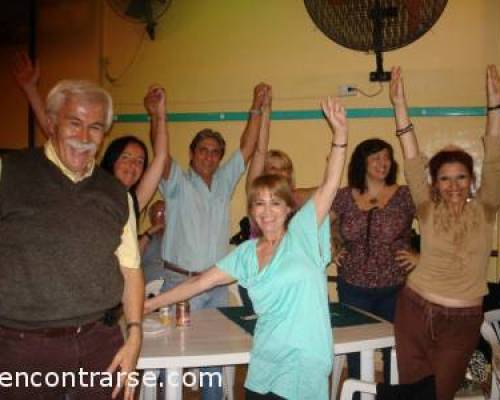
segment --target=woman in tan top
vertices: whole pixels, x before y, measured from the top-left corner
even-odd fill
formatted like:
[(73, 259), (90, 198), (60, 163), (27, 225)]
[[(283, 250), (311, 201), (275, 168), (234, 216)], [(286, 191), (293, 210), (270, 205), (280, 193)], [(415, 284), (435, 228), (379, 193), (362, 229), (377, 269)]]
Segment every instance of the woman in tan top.
[(406, 177), (417, 211), (422, 239), (420, 262), (408, 278), (406, 286), (399, 295), (395, 319), (395, 331), (400, 383), (411, 383), (429, 375), (435, 375), (438, 400), (451, 400), (463, 380), (467, 364), (479, 338), (479, 331), (482, 320), (482, 298), (487, 293), (486, 276), (496, 214), (500, 204), (500, 80), (495, 66), (488, 66), (487, 71), (487, 97), (488, 107), (486, 133), (484, 140), (485, 149), (480, 188), (474, 196), (475, 177), (473, 170), (473, 159), (466, 151), (456, 147), (448, 147), (440, 151), (431, 158), (428, 164), (431, 180), (429, 185), (425, 168), (428, 161), (420, 154), (412, 123), (409, 119), (400, 67), (393, 68), (390, 86), (390, 98), (395, 110), (396, 134), (399, 138), (404, 152)]

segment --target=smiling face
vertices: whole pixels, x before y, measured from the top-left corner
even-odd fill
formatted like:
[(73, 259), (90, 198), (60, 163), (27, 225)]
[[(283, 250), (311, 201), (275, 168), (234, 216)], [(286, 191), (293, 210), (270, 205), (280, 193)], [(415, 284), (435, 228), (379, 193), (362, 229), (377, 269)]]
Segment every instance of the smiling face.
[(462, 163), (456, 162), (451, 162), (449, 163), (445, 163), (439, 168), (434, 186), (442, 200), (449, 205), (454, 205), (463, 206), (466, 202), (470, 194), (471, 185), (473, 180), (467, 168)]
[(48, 121), (50, 134), (56, 153), (63, 165), (77, 176), (80, 177), (85, 174), (89, 166), (102, 142), (105, 131), (105, 121), (106, 115), (104, 107), (102, 103), (89, 101), (84, 98), (76, 96), (70, 96), (65, 101), (55, 115), (49, 117)]
[(391, 166), (392, 162), (390, 154), (388, 149), (383, 149), (375, 153), (369, 155), (366, 159), (366, 176), (367, 178), (379, 181), (385, 181), (389, 173)]
[(220, 164), (223, 155), (223, 151), (219, 143), (214, 138), (206, 138), (198, 142), (194, 150), (190, 152), (190, 163), (192, 168), (207, 184), (211, 183), (212, 178)]
[(113, 173), (116, 178), (120, 180), (125, 187), (129, 188), (136, 184), (140, 178), (144, 170), (145, 156), (143, 148), (136, 143), (130, 141), (126, 146), (116, 161), (113, 167)]
[(292, 210), (284, 200), (266, 188), (262, 188), (255, 193), (253, 200), (251, 204), (250, 212), (253, 219), (257, 224), (260, 230), (264, 236), (280, 236), (286, 229), (286, 222), (289, 215)]

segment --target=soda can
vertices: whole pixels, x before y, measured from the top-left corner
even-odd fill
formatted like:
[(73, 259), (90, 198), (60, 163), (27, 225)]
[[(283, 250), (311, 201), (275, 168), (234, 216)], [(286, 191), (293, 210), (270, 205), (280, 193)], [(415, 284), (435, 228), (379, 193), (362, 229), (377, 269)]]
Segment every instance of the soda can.
[(190, 314), (190, 306), (189, 301), (185, 300), (187, 301), (183, 301), (176, 304), (176, 326), (179, 327), (186, 327), (191, 325)]

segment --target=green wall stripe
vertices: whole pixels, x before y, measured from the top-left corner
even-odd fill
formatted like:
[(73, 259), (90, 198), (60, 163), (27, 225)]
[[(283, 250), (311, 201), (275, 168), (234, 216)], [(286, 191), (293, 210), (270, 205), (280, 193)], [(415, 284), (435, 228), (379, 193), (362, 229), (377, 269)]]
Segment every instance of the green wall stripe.
[[(486, 115), (486, 107), (415, 107), (409, 109), (410, 115), (414, 117), (465, 117), (482, 116)], [(169, 122), (195, 122), (226, 121), (245, 121), (249, 117), (247, 112), (196, 112), (192, 113), (168, 113)], [(317, 120), (323, 118), (321, 110), (288, 110), (286, 111), (273, 111), (271, 116), (272, 120)], [(348, 118), (393, 118), (393, 108), (348, 108), (347, 112)], [(147, 114), (119, 114), (115, 116), (115, 122), (120, 123), (142, 123), (150, 121)]]

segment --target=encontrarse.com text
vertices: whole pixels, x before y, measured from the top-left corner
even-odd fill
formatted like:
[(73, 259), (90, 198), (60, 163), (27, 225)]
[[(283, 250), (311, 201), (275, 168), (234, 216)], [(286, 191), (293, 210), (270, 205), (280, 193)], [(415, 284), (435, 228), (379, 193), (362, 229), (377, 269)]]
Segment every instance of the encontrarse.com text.
[[(17, 372), (13, 373), (4, 371), (0, 373), (0, 387), (74, 387), (111, 387), (115, 386), (117, 382), (124, 382), (123, 378), (127, 374), (122, 372), (111, 373), (107, 372), (88, 372), (81, 368), (76, 372), (49, 372), (45, 373), (39, 372)], [(166, 379), (166, 385), (173, 386), (177, 386), (182, 385), (188, 387), (195, 387), (198, 383), (200, 387), (206, 386), (211, 387), (215, 386), (219, 387), (222, 386), (222, 377), (220, 372), (199, 372), (199, 377), (193, 372), (188, 371), (181, 374), (174, 372), (168, 373)], [(140, 372), (135, 371), (128, 374), (128, 386), (134, 387), (142, 384), (147, 387), (163, 386), (163, 382), (158, 382), (158, 376), (152, 371), (147, 371), (141, 376)]]

